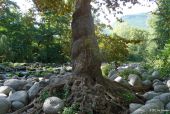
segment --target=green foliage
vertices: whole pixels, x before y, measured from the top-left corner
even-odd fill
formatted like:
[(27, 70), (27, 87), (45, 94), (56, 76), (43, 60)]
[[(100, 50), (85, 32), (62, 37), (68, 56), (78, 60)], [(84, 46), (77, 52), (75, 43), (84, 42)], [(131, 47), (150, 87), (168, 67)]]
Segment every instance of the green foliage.
[(77, 114), (78, 112), (78, 110), (79, 106), (75, 104), (74, 104), (70, 107), (65, 107), (63, 112), (61, 113), (64, 114)]
[(106, 64), (104, 65), (103, 65), (101, 69), (102, 71), (102, 75), (105, 77), (107, 77), (109, 73), (113, 68), (114, 67), (110, 64)]
[(128, 69), (125, 69), (117, 74), (127, 80), (129, 75), (131, 74), (135, 74), (141, 77), (140, 73), (135, 69), (130, 68), (126, 68)]
[(161, 76), (165, 77), (169, 77), (170, 75), (170, 41), (166, 44), (165, 45), (164, 49), (160, 51), (159, 56), (158, 54), (156, 61), (155, 59), (154, 65), (156, 66), (156, 70), (157, 68), (160, 72)]
[(127, 44), (126, 44), (127, 42), (126, 41), (115, 34), (113, 37), (108, 37), (106, 36), (100, 37), (99, 44), (100, 49), (103, 59), (103, 61), (107, 62), (116, 61), (121, 61), (121, 62), (125, 61), (128, 55)]
[(124, 101), (127, 103), (131, 103), (134, 99), (135, 97), (132, 93), (128, 92), (124, 93), (123, 94), (122, 92), (121, 97), (123, 100)]
[(150, 25), (152, 29), (152, 36), (154, 40), (155, 40), (157, 45), (157, 49), (159, 50), (163, 49), (168, 40), (169, 40), (170, 36), (170, 23), (169, 25), (170, 19), (169, 21), (170, 15), (170, 1), (168, 0), (158, 0), (157, 3), (158, 7), (156, 11), (152, 14), (152, 16), (150, 20)]
[(117, 22), (117, 23), (114, 28), (113, 32), (117, 34), (119, 36), (127, 40), (140, 40), (140, 42), (133, 44), (135, 43), (128, 43), (127, 48), (129, 52), (128, 59), (129, 61), (138, 62), (139, 62), (145, 59), (147, 50), (146, 50), (148, 43), (148, 39), (149, 33), (148, 31), (137, 28), (131, 26), (126, 22), (122, 22), (124, 23)]
[(168, 0), (158, 0), (157, 3), (158, 7), (156, 11), (152, 14), (149, 22), (150, 22), (151, 29), (150, 42), (152, 43), (152, 47), (150, 44), (151, 49), (149, 57), (147, 60), (148, 64), (149, 64), (155, 69), (159, 70), (161, 76), (165, 77), (169, 76), (170, 72), (170, 58), (170, 44), (169, 40), (170, 36), (170, 24), (169, 26), (170, 19), (169, 21), (170, 15), (170, 1)]
[(49, 96), (50, 98), (49, 93), (48, 91), (43, 91), (41, 95), (40, 93), (40, 97), (39, 97), (41, 102), (44, 102), (45, 100), (45, 98), (46, 100)]
[(66, 86), (64, 86), (64, 88), (57, 91), (55, 95), (56, 96), (62, 99), (66, 99), (70, 94), (70, 89)]
[(63, 16), (50, 12), (45, 12), (41, 14), (41, 20), (37, 22), (34, 8), (30, 9), (26, 14), (21, 14), (16, 4), (8, 0), (3, 0), (2, 4), (5, 6), (1, 8), (0, 17), (0, 61), (3, 62), (7, 61), (14, 62), (42, 62), (47, 63), (52, 62), (63, 63), (69, 60), (70, 58), (70, 40), (71, 34), (70, 30), (71, 30), (70, 26), (69, 26), (71, 18), (70, 14), (62, 15)]

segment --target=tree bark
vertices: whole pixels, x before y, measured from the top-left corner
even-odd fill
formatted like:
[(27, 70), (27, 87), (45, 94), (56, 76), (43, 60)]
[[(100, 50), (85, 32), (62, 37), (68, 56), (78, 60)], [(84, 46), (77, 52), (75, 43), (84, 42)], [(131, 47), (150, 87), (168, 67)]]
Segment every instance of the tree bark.
[(101, 62), (97, 40), (95, 35), (94, 24), (93, 18), (91, 12), (91, 4), (90, 6), (91, 0), (77, 0), (76, 5), (75, 11), (73, 15), (72, 26), (72, 56), (73, 68), (73, 72), (77, 75), (84, 74), (88, 74), (93, 80), (100, 79), (98, 78), (103, 76), (102, 75), (100, 68), (101, 64)]

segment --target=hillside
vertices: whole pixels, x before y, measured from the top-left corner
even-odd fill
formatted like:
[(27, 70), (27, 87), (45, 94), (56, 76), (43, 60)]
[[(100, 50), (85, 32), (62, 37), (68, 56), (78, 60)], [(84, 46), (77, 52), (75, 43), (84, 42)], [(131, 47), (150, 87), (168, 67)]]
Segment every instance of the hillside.
[(122, 17), (123, 20), (126, 21), (131, 25), (135, 27), (138, 27), (143, 29), (147, 29), (148, 27), (148, 26), (147, 22), (149, 14), (147, 13), (142, 13), (138, 14), (132, 15), (127, 15)]

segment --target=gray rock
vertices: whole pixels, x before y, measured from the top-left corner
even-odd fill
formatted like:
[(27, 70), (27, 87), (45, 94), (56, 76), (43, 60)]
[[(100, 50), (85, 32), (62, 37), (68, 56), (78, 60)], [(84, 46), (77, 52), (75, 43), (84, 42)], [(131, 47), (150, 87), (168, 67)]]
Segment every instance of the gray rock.
[(159, 71), (154, 71), (150, 77), (148, 77), (152, 80), (161, 78), (160, 77)]
[(115, 81), (129, 87), (131, 86), (126, 80), (119, 76), (113, 80)]
[(3, 93), (0, 93), (0, 99), (3, 98), (3, 99), (7, 98), (7, 95)]
[(145, 86), (151, 87), (152, 86), (152, 82), (150, 80), (146, 80), (141, 83)]
[(49, 80), (49, 85), (53, 86), (54, 85), (59, 85), (67, 83), (67, 82), (72, 76), (72, 74), (67, 74), (65, 75), (51, 76)]
[(146, 92), (143, 96), (146, 100), (149, 100), (155, 97), (156, 96), (158, 96), (162, 93), (157, 93), (153, 91), (148, 91), (150, 92)]
[(10, 80), (6, 80), (4, 83), (4, 86), (8, 86), (14, 89), (15, 90), (21, 90), (24, 86), (25, 85), (28, 83), (24, 80), (12, 79), (8, 79)]
[(115, 75), (113, 75), (110, 77), (109, 78), (110, 80), (114, 80), (118, 77), (115, 73)]
[(157, 81), (153, 83), (153, 87), (159, 85), (166, 85), (161, 81)]
[(26, 91), (19, 91), (15, 92), (8, 97), (9, 101), (13, 102), (16, 101), (22, 102), (22, 103), (26, 105), (28, 101), (28, 95)]
[(141, 74), (142, 79), (146, 80), (148, 78), (149, 74), (146, 72), (145, 72)]
[(5, 80), (6, 79), (6, 75), (4, 74), (0, 74), (0, 80)]
[(164, 93), (160, 95), (153, 98), (154, 99), (158, 99), (162, 101), (165, 105), (170, 102), (170, 93)]
[(162, 106), (163, 105), (164, 106), (163, 102), (159, 99), (157, 99), (153, 98), (153, 99), (147, 101), (146, 104), (155, 103), (161, 102), (160, 105)]
[(61, 75), (63, 75), (67, 72), (66, 71), (65, 67), (61, 67), (60, 72)]
[(136, 87), (142, 87), (142, 82), (140, 78), (138, 78), (140, 77), (134, 74), (131, 74), (128, 76), (129, 84)]
[(135, 111), (132, 113), (130, 114), (161, 114), (161, 112), (160, 111), (164, 109), (164, 104), (161, 102), (157, 102), (155, 103), (148, 103), (143, 106), (139, 108)]
[(56, 114), (63, 109), (64, 105), (64, 101), (62, 100), (57, 97), (50, 97), (46, 99), (43, 105), (43, 110), (45, 113), (46, 114)]
[(0, 86), (3, 86), (3, 83), (0, 83)]
[(9, 110), (11, 106), (10, 102), (6, 99), (0, 99), (0, 114), (6, 114)]
[(133, 112), (144, 105), (141, 104), (133, 103), (132, 102), (129, 106), (129, 107), (130, 112)]
[(27, 91), (34, 85), (29, 83), (27, 84), (22, 88)]
[(25, 105), (21, 102), (17, 101), (13, 101), (15, 102), (12, 102), (12, 110), (15, 110), (13, 111), (23, 108)]
[(70, 66), (66, 66), (66, 70), (67, 72), (71, 72), (72, 71), (72, 67)]
[(35, 98), (38, 93), (39, 92), (41, 88), (39, 82), (35, 82), (34, 84), (28, 91), (29, 98), (31, 99)]
[(166, 83), (167, 87), (170, 88), (170, 81), (169, 79)]
[(158, 85), (154, 86), (154, 91), (157, 92), (168, 92), (169, 90), (169, 88), (165, 85)]
[(40, 86), (40, 87), (44, 87), (48, 85), (48, 82), (44, 80), (42, 80), (39, 82)]
[(170, 110), (170, 101), (165, 107), (166, 110)]
[(11, 87), (7, 86), (1, 86), (0, 89), (0, 93), (5, 93), (3, 94), (9, 95), (10, 91), (14, 91), (13, 90)]
[(108, 77), (112, 77), (110, 76), (115, 75), (115, 71), (114, 70), (110, 70), (112, 71), (109, 71)]
[(153, 83), (157, 82), (161, 82), (160, 81), (159, 79), (155, 79), (154, 78)]

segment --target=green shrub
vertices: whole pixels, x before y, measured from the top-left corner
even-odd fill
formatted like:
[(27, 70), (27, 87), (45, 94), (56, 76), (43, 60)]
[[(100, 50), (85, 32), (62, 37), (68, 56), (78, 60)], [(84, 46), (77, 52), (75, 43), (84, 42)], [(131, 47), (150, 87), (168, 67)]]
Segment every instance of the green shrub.
[(40, 96), (40, 101), (42, 102), (46, 101), (44, 100), (47, 99), (49, 96), (49, 92), (48, 91), (44, 91)]
[(122, 100), (128, 103), (132, 102), (133, 101), (135, 97), (132, 93), (128, 92), (121, 94), (121, 97), (124, 99)]
[(79, 106), (75, 104), (74, 104), (70, 107), (65, 107), (62, 113), (63, 114), (77, 114)]
[(131, 74), (135, 74), (139, 76), (141, 78), (142, 78), (140, 74), (136, 69), (128, 68), (118, 73), (118, 75), (124, 78), (124, 79), (128, 79), (128, 76)]
[(101, 71), (102, 69), (102, 75), (105, 77), (107, 77), (109, 73), (113, 68), (112, 65), (108, 64), (107, 64), (103, 66), (102, 65)]
[(157, 70), (160, 72), (160, 76), (163, 77), (169, 77), (170, 75), (170, 63), (168, 63)]

